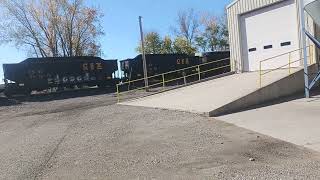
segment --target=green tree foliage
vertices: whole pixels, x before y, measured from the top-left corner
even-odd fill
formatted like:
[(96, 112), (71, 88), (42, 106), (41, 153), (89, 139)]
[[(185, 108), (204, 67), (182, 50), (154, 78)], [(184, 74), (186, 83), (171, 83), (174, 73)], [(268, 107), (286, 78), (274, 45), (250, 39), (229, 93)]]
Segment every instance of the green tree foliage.
[(225, 50), (229, 49), (229, 33), (227, 25), (227, 18), (225, 14), (222, 19), (221, 19), (219, 24), (220, 30), (219, 44), (221, 49)]
[[(150, 32), (146, 34), (144, 38), (145, 44), (145, 53), (148, 54), (161, 54), (162, 52), (162, 40), (159, 34), (160, 33), (154, 32)], [(142, 53), (142, 49), (141, 44), (140, 44), (137, 49), (137, 52)]]
[(172, 42), (171, 38), (169, 36), (165, 36), (165, 37), (162, 42), (162, 48), (161, 53), (164, 54), (170, 54), (174, 53)]
[[(198, 52), (216, 51), (229, 49), (228, 34), (226, 15), (220, 17), (206, 14), (199, 18), (198, 14), (192, 9), (192, 10), (179, 12), (177, 22), (176, 28), (174, 30), (175, 36), (172, 40), (168, 35), (163, 38), (156, 32), (150, 32), (145, 35), (145, 52), (148, 54), (169, 54), (173, 53), (186, 54), (192, 55)], [(137, 52), (142, 53), (141, 46), (140, 44), (137, 49)]]
[(202, 52), (206, 52), (208, 48), (208, 43), (207, 39), (203, 36), (197, 36), (195, 39), (195, 43), (198, 49), (202, 51)]
[[(229, 48), (227, 23), (226, 16), (220, 17), (213, 16), (209, 15), (205, 15), (202, 19), (202, 23), (204, 27), (204, 32), (199, 36), (202, 37), (207, 43), (207, 48), (211, 51), (223, 50), (227, 50)], [(204, 49), (203, 47), (202, 50)]]
[(226, 14), (220, 17), (208, 14), (203, 14), (201, 18), (199, 17), (199, 13), (195, 12), (192, 8), (191, 10), (179, 12), (178, 15), (176, 27), (174, 31), (177, 37), (182, 37), (187, 40), (191, 47), (196, 47), (198, 51), (205, 52), (209, 50), (210, 51), (226, 50), (229, 49), (227, 22)]
[(174, 42), (173, 45), (174, 52), (178, 54), (183, 54), (194, 55), (196, 52), (197, 51), (195, 47), (190, 44), (188, 40), (183, 37), (177, 37)]

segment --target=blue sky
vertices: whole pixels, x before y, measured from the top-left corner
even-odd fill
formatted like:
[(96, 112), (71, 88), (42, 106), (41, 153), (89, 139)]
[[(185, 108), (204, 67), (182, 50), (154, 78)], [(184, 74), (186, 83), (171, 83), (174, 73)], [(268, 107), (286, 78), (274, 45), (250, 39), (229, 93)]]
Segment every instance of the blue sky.
[[(104, 53), (103, 59), (118, 59), (120, 60), (136, 56), (135, 48), (139, 42), (139, 33), (138, 16), (143, 16), (144, 31), (156, 31), (163, 35), (167, 34), (172, 35), (172, 28), (175, 24), (178, 11), (186, 10), (192, 8), (197, 11), (202, 12), (208, 12), (214, 14), (222, 14), (225, 6), (233, 0), (151, 0), (90, 0), (89, 3), (100, 8), (104, 15), (103, 19), (101, 21), (105, 34), (101, 39), (102, 49)], [(27, 53), (23, 50), (17, 50), (14, 46), (9, 44), (0, 46), (0, 79), (3, 80), (2, 63), (16, 63), (21, 61), (27, 57)]]

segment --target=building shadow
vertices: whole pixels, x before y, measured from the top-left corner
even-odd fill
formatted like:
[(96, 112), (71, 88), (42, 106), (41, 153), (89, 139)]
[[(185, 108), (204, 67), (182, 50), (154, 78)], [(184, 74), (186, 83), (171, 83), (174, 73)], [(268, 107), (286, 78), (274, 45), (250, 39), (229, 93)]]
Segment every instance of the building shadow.
[[(243, 112), (246, 111), (253, 110), (270, 106), (284, 103), (305, 98), (305, 96), (304, 92), (300, 92), (290, 96), (279, 98), (275, 100), (269, 101), (262, 104), (255, 105), (245, 108), (240, 109), (235, 111), (225, 112), (227, 113), (220, 114), (217, 116), (222, 116), (230, 114)], [(315, 102), (320, 101), (320, 87), (318, 87), (311, 91), (311, 95), (310, 99), (307, 99), (306, 102)]]

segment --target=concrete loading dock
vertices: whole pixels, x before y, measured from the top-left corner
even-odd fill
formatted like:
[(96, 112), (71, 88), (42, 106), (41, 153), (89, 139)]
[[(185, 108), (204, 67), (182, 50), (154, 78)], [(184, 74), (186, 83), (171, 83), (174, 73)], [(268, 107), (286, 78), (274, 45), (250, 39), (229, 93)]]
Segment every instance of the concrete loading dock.
[[(301, 68), (292, 70), (296, 72), (288, 76), (288, 69), (275, 71), (269, 76), (267, 76), (264, 80), (263, 88), (259, 89), (259, 73), (255, 72), (236, 74), (185, 87), (178, 89), (128, 102), (119, 103), (125, 105), (140, 106), (193, 112), (207, 115), (208, 116), (216, 116), (227, 113), (233, 112), (268, 101), (287, 96), (293, 93), (302, 92), (303, 90), (303, 72)], [(310, 69), (314, 68), (316, 66), (312, 66)]]

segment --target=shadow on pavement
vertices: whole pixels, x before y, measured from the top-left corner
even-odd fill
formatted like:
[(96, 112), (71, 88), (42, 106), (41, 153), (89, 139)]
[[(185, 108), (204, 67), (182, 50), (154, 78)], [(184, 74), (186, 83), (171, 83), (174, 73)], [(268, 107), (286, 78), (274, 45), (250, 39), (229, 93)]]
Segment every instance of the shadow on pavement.
[[(259, 105), (255, 105), (250, 107), (241, 109), (239, 110), (226, 113), (219, 115), (222, 116), (229, 114), (242, 112), (250, 110), (258, 109), (261, 108), (278, 104), (289, 102), (294, 100), (301, 99), (305, 98), (305, 96), (304, 92), (302, 92), (286, 97), (280, 98), (276, 100), (270, 101)], [(320, 89), (318, 86), (317, 88), (311, 91), (311, 98), (306, 102), (313, 102), (320, 101)]]
[(24, 96), (20, 96), (14, 97), (9, 99), (3, 96), (0, 97), (0, 106), (10, 106), (20, 104), (23, 102), (42, 102), (58, 100), (72, 99), (73, 98), (84, 97), (100, 95), (107, 94), (111, 94), (115, 92), (114, 90), (110, 89), (103, 89), (93, 88), (91, 89), (86, 89), (74, 90), (59, 92), (50, 93), (38, 94), (34, 94), (30, 96), (26, 97)]
[(5, 97), (0, 97), (0, 106), (11, 106), (20, 104), (22, 103), (14, 99), (9, 99)]

